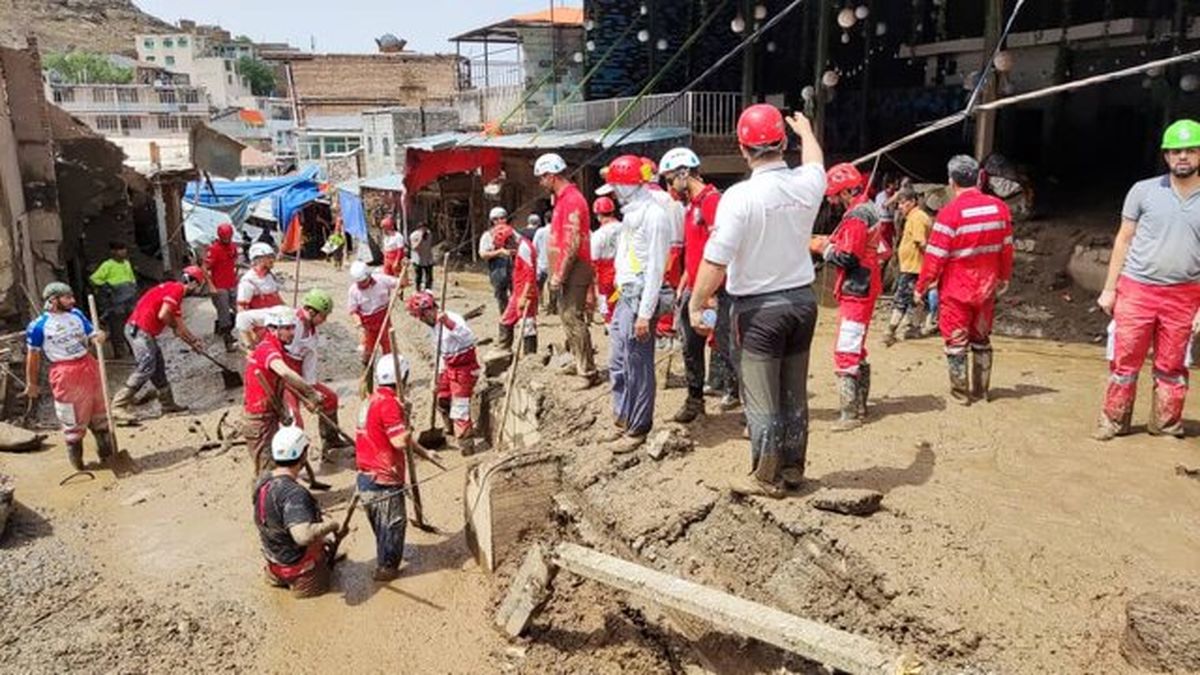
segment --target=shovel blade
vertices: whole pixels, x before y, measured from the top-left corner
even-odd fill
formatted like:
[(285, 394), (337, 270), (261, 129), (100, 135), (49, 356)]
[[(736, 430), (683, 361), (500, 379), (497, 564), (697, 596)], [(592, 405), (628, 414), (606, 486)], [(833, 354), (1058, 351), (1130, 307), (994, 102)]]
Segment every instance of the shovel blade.
[(117, 478), (125, 478), (140, 473), (140, 468), (130, 454), (126, 450), (121, 450), (113, 455), (111, 468), (114, 474)]
[(417, 442), (422, 446), (426, 448), (440, 448), (445, 446), (446, 442), (445, 435), (442, 429), (435, 428), (422, 431), (418, 436)]
[(240, 374), (233, 371), (221, 371), (224, 389), (229, 390), (241, 388), (244, 384), (242, 376)]

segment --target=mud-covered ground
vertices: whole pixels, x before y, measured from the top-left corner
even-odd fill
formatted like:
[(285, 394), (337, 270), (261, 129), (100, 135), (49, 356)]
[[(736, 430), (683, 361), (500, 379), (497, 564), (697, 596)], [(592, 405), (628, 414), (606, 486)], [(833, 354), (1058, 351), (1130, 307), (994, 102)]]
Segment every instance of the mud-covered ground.
[[(813, 412), (808, 473), (818, 487), (867, 487), (884, 492), (884, 510), (866, 519), (815, 512), (802, 494), (781, 502), (731, 499), (724, 486), (746, 470), (749, 459), (737, 412), (714, 412), (691, 426), (694, 451), (654, 462), (643, 453), (617, 459), (593, 442), (610, 423), (604, 390), (572, 395), (535, 358), (523, 361), (521, 381), (544, 394), (540, 444), (566, 453), (565, 494), (578, 510), (547, 521), (544, 536), (574, 540), (912, 651), (951, 669), (998, 673), (1133, 672), (1118, 652), (1126, 601), (1147, 590), (1169, 591), (1200, 573), (1200, 483), (1177, 474), (1175, 466), (1200, 467), (1197, 440), (1152, 439), (1141, 433), (1106, 445), (1087, 440), (1105, 377), (1101, 347), (1039, 340), (998, 340), (992, 404), (946, 408), (944, 364), (937, 343), (920, 339), (885, 349), (870, 336), (875, 380), (871, 424), (846, 436), (829, 433), (836, 401), (830, 369), (832, 337), (826, 310), (814, 346), (810, 402)], [(370, 581), (374, 552), (369, 527), (357, 513), (331, 595), (299, 602), (261, 583), (261, 559), (249, 512), (251, 477), (244, 448), (216, 456), (196, 452), (227, 407), (238, 404), (212, 367), (168, 340), (168, 358), (178, 395), (194, 412), (122, 430), (122, 441), (146, 470), (120, 482), (107, 472), (60, 488), (68, 467), (60, 440), (42, 453), (0, 456), (0, 471), (16, 476), (19, 511), (0, 545), (0, 660), (21, 672), (80, 670), (139, 672), (242, 670), (303, 672), (409, 670), (417, 672), (814, 672), (814, 665), (762, 646), (690, 625), (591, 583), (560, 575), (553, 597), (524, 640), (510, 645), (488, 625), (514, 560), (490, 577), (472, 561), (464, 542), (462, 490), (466, 460), (448, 452), (449, 473), (439, 475), (423, 464), (425, 514), (442, 532), (409, 531), (404, 575), (386, 587)], [(342, 427), (349, 428), (357, 400), (357, 345), (344, 312), (345, 279), (317, 262), (305, 267), (305, 283), (330, 288), (338, 302), (334, 321), (324, 332), (322, 373), (342, 397)], [(423, 328), (402, 317), (402, 346), (413, 362), (417, 428), (426, 426), (430, 353)], [(472, 324), (480, 336), (493, 336), (496, 312), (482, 274), (456, 274), (451, 309), (487, 308)], [(352, 489), (349, 458), (321, 470), (336, 489), (321, 501), (338, 518)], [(661, 390), (656, 417), (661, 428), (683, 400), (681, 388)], [(207, 301), (189, 301), (187, 309), (198, 331), (212, 327)], [(542, 345), (560, 338), (558, 317), (544, 317)], [(1200, 404), (1188, 404), (1189, 432), (1200, 433)], [(607, 344), (598, 326), (592, 332), (604, 362)]]

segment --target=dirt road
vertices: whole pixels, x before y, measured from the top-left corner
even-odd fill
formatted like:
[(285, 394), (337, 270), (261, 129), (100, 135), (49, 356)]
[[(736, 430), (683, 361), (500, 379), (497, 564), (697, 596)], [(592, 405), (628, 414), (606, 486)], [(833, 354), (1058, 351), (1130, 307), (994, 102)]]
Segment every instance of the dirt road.
[[(1134, 436), (1104, 445), (1087, 440), (1105, 376), (1098, 346), (998, 339), (993, 403), (947, 410), (944, 367), (938, 344), (923, 339), (884, 350), (872, 334), (874, 382), (871, 422), (852, 434), (830, 434), (835, 404), (827, 311), (813, 354), (809, 475), (823, 486), (869, 487), (885, 493), (884, 510), (867, 520), (814, 512), (801, 497), (780, 502), (732, 500), (723, 490), (728, 478), (747, 470), (748, 454), (737, 413), (711, 414), (691, 427), (696, 451), (655, 463), (641, 454), (620, 461), (590, 442), (608, 423), (606, 396), (560, 396), (556, 376), (529, 361), (528, 381), (541, 382), (548, 401), (543, 435), (573, 455), (566, 469), (571, 489), (595, 515), (606, 542), (643, 562), (863, 634), (902, 644), (940, 662), (1003, 672), (1132, 672), (1117, 650), (1125, 601), (1142, 590), (1164, 590), (1200, 575), (1200, 483), (1175, 475), (1175, 465), (1200, 466), (1198, 443)], [(730, 671), (754, 672), (805, 665), (746, 645), (706, 638), (695, 650), (656, 615), (586, 583), (557, 594), (526, 645), (511, 648), (487, 626), (499, 584), (478, 569), (462, 542), (462, 467), (424, 486), (427, 515), (448, 533), (431, 535), (410, 527), (404, 575), (386, 587), (370, 582), (374, 553), (368, 524), (358, 514), (331, 595), (300, 603), (260, 582), (260, 553), (249, 514), (251, 477), (243, 449), (213, 458), (194, 454), (230, 401), (212, 368), (172, 347), (167, 354), (178, 395), (196, 414), (148, 422), (122, 439), (147, 470), (119, 483), (103, 471), (92, 481), (58, 487), (68, 468), (60, 439), (45, 453), (0, 456), (0, 471), (16, 475), (22, 510), (0, 549), (0, 596), (11, 609), (0, 623), (0, 659), (22, 671), (47, 671), (54, 662), (82, 669), (135, 670), (377, 671), (402, 667), (419, 672), (680, 672), (723, 652)], [(342, 397), (342, 427), (349, 429), (356, 402), (357, 344), (341, 304), (346, 281), (319, 263), (305, 267), (305, 284), (328, 287), (340, 303), (322, 344), (322, 371)], [(482, 275), (464, 275), (452, 292), (452, 309), (489, 308), (473, 325), (481, 337), (493, 335), (496, 315)], [(420, 327), (404, 324), (405, 346), (414, 364), (418, 421), (423, 424), (429, 363)], [(321, 502), (335, 511), (350, 496), (351, 463), (324, 472), (336, 489)], [(682, 389), (668, 389), (658, 398), (660, 427), (682, 401)], [(212, 318), (206, 302), (188, 303), (195, 327), (206, 333)], [(1193, 397), (1186, 411), (1191, 435), (1199, 434), (1200, 403)], [(559, 337), (557, 317), (544, 320), (542, 345)], [(563, 420), (596, 420), (564, 438)], [(593, 330), (604, 362), (607, 341)]]

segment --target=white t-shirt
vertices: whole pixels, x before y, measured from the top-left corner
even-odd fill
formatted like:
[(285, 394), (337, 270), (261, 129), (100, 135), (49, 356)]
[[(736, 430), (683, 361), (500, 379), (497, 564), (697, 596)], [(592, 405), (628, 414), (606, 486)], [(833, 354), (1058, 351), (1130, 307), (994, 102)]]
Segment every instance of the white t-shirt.
[[(442, 335), (441, 344), (441, 353), (443, 360), (463, 353), (474, 347), (476, 343), (476, 337), (464, 318), (459, 314), (446, 310), (445, 315), (454, 325), (453, 329), (443, 326), (441, 331)], [(431, 341), (435, 349), (437, 345), (438, 325), (429, 327)]]
[(48, 362), (55, 363), (69, 361), (81, 358), (88, 354), (89, 338), (96, 330), (80, 309), (74, 308), (68, 312), (45, 312), (29, 324), (26, 333), (26, 343), (30, 350), (41, 350)]
[(238, 284), (236, 299), (237, 303), (250, 303), (254, 297), (261, 296), (280, 295), (281, 286), (277, 277), (271, 272), (261, 276), (255, 269), (249, 269), (244, 272)]
[(386, 235), (383, 240), (383, 251), (389, 252), (403, 248), (405, 243), (404, 235), (399, 232), (393, 232)]
[(547, 273), (549, 268), (549, 243), (550, 225), (544, 225), (536, 229), (533, 238), (534, 247), (537, 251), (537, 269), (538, 273)]
[(616, 257), (617, 242), (623, 223), (619, 220), (615, 220), (602, 225), (598, 229), (591, 233), (590, 239), (591, 257), (593, 261), (602, 260), (612, 260)]
[[(284, 345), (284, 351), (293, 359), (302, 363), (300, 374), (308, 384), (317, 384), (317, 350), (318, 338), (316, 330), (310, 332), (300, 316), (300, 310), (295, 310), (297, 321), (295, 336), (291, 343)], [(244, 310), (237, 313), (235, 320), (235, 329), (240, 333), (266, 327), (267, 319), (281, 309), (278, 307)]]
[(731, 295), (744, 296), (804, 287), (814, 282), (815, 273), (809, 249), (813, 225), (823, 199), (826, 186), (825, 171), (823, 165), (811, 163), (790, 170), (783, 160), (756, 168), (750, 177), (727, 189), (719, 204), (713, 231), (705, 247), (704, 258), (713, 263), (727, 266), (726, 288)]
[(350, 313), (362, 316), (369, 316), (386, 309), (390, 301), (390, 291), (398, 285), (399, 281), (396, 277), (377, 272), (372, 274), (372, 279), (376, 282), (364, 289), (359, 287), (357, 283), (351, 284), (348, 294), (348, 308)]
[(623, 217), (617, 238), (617, 247), (614, 259), (615, 281), (618, 287), (633, 283), (640, 283), (642, 288), (637, 311), (638, 318), (651, 319), (657, 309), (672, 237), (672, 218), (664, 202), (654, 196), (656, 192), (642, 188), (630, 203), (622, 207)]

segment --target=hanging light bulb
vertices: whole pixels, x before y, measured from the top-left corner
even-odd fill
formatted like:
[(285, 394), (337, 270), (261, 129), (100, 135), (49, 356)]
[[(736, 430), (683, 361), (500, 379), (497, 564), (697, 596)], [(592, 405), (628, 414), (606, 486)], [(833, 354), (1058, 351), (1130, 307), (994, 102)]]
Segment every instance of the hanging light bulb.
[(1002, 51), (997, 53), (993, 61), (993, 64), (996, 70), (1001, 73), (1005, 73), (1012, 70), (1014, 63), (1014, 58), (1012, 52), (1008, 51)]
[(648, 14), (648, 9), (647, 5), (643, 3), (643, 4), (640, 5), (640, 14), (644, 16)]
[(769, 41), (766, 46), (766, 50), (771, 53), (773, 53), (776, 51), (777, 47), (776, 43), (773, 41)]
[(844, 8), (837, 14), (837, 24), (844, 30), (849, 29), (854, 26), (857, 21), (854, 10), (848, 8)]
[(882, 36), (886, 35), (887, 31), (887, 24), (883, 22), (880, 22), (876, 24), (875, 32), (876, 36)]
[(584, 60), (584, 56), (582, 52), (575, 52), (573, 55), (574, 62), (578, 63), (582, 63)]
[(739, 12), (732, 21), (730, 25), (731, 31), (737, 34), (741, 34), (745, 31), (746, 25), (745, 21)]
[(1163, 71), (1161, 67), (1154, 67), (1147, 70), (1146, 73), (1150, 78), (1156, 78), (1162, 75)]
[(830, 88), (836, 87), (840, 79), (839, 75), (836, 71), (831, 69), (824, 72), (822, 76), (822, 83), (825, 87)]
[(596, 50), (596, 44), (594, 40), (588, 40), (585, 45), (587, 51), (592, 52)]
[(802, 99), (807, 102), (812, 100), (815, 95), (815, 88), (811, 85), (807, 85), (802, 89), (801, 94)]
[(648, 42), (650, 36), (648, 30), (642, 29), (637, 34), (637, 39), (642, 43)]
[(767, 14), (767, 10), (766, 6), (760, 3), (754, 7), (754, 18), (760, 21), (766, 18)]
[(584, 24), (585, 31), (591, 32), (590, 31), (594, 30), (595, 26), (594, 21), (590, 19), (587, 19)]
[(854, 13), (857, 19), (862, 20), (866, 19), (869, 15), (870, 12), (868, 7), (865, 5), (861, 5), (854, 9)]
[(656, 43), (656, 48), (660, 51), (666, 51), (669, 45), (668, 42), (665, 38), (660, 38)]
[(1200, 76), (1190, 73), (1181, 77), (1179, 81), (1179, 86), (1182, 91), (1189, 93), (1196, 92), (1200, 87)]
[(848, 33), (844, 32), (841, 35), (841, 43), (844, 44), (849, 44), (850, 40), (850, 37)]

